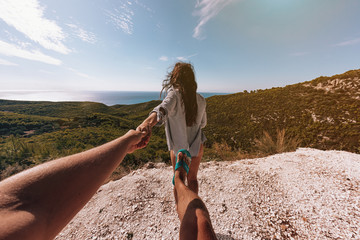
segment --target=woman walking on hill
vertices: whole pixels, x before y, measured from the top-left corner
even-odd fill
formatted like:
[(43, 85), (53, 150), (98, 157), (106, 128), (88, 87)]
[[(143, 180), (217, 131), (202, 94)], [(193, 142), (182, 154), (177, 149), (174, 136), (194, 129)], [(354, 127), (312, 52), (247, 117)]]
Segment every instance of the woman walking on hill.
[(165, 130), (168, 148), (169, 148), (172, 165), (175, 171), (176, 157), (179, 151), (187, 152), (191, 157), (191, 162), (189, 166), (189, 172), (187, 176), (188, 187), (198, 195), (198, 187), (197, 174), (199, 166), (203, 153), (203, 144), (206, 138), (202, 131), (207, 122), (206, 109), (206, 102), (203, 96), (197, 93), (197, 85), (193, 67), (190, 63), (178, 62), (170, 73), (168, 73), (167, 77), (163, 82), (163, 87), (161, 93), (166, 92), (166, 96), (160, 105), (156, 107), (137, 129), (141, 131), (147, 131), (150, 135), (152, 126), (157, 124), (161, 125), (165, 123)]

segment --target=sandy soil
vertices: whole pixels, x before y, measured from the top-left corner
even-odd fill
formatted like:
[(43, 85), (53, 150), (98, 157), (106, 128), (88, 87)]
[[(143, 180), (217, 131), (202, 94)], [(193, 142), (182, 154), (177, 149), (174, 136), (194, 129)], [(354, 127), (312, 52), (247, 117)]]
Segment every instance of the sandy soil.
[[(229, 162), (214, 162), (202, 163), (199, 170), (200, 196), (208, 207), (214, 228), (219, 239), (360, 239), (360, 155), (339, 151), (323, 151), (303, 148), (291, 153), (284, 153), (264, 158)], [(97, 193), (59, 235), (55, 239), (178, 239), (180, 223), (175, 210), (171, 180), (173, 175), (171, 167), (159, 163), (133, 172), (119, 180), (102, 186)]]

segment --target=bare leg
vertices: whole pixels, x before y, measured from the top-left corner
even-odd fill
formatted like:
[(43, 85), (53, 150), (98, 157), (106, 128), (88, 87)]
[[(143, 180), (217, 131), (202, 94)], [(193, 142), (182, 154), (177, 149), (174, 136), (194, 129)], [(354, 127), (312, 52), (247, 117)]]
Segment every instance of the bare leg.
[(173, 149), (172, 151), (171, 149), (170, 154), (171, 162), (173, 167), (173, 171), (175, 171), (176, 159)]
[[(180, 229), (180, 239), (216, 239), (216, 236), (212, 226), (209, 214), (207, 209), (205, 205), (199, 196), (191, 190), (184, 184), (184, 180), (186, 176), (186, 172), (183, 168), (179, 168), (175, 173), (175, 187), (178, 201), (177, 206), (177, 211), (181, 222)], [(186, 155), (179, 152), (178, 159), (187, 159)]]
[(198, 184), (197, 175), (199, 167), (203, 154), (203, 144), (201, 144), (199, 152), (197, 156), (196, 157), (192, 157), (191, 161), (191, 165), (189, 167), (189, 172), (187, 176), (187, 181), (189, 189), (198, 194)]
[[(174, 151), (171, 150), (170, 152), (170, 156), (173, 169), (173, 173), (175, 171), (176, 159), (174, 152)], [(176, 209), (177, 211), (177, 201), (178, 203), (176, 189), (174, 186), (174, 191), (173, 189), (174, 194)]]

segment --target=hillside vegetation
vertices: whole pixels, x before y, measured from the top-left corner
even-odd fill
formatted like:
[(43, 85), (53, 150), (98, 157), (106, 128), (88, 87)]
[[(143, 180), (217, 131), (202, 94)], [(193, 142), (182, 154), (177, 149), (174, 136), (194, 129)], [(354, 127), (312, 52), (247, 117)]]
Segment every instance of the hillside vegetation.
[(214, 96), (207, 100), (208, 105), (207, 109), (209, 122), (206, 131), (209, 145), (218, 142), (225, 141), (234, 148), (239, 148), (245, 151), (254, 151), (256, 140), (262, 137), (264, 131), (268, 132), (271, 136), (275, 136), (277, 129), (285, 130), (287, 138), (299, 138), (301, 146), (323, 149), (336, 149), (360, 153), (360, 70), (352, 70), (340, 75), (329, 77), (320, 77), (311, 81), (279, 88), (238, 93), (224, 96)]
[[(218, 96), (207, 98), (208, 126), (204, 129), (207, 139), (204, 160), (236, 159), (292, 150), (299, 146), (360, 152), (360, 70), (353, 70), (342, 74), (329, 77), (320, 77), (311, 81), (284, 87)], [(1, 179), (32, 165), (85, 150), (112, 140), (138, 125), (160, 101), (152, 101), (140, 104), (107, 106), (101, 103), (87, 102), (41, 102), (0, 100), (0, 163)], [(113, 178), (118, 178), (130, 170), (138, 167), (149, 161), (170, 162), (164, 131), (164, 127), (155, 129), (148, 147), (126, 157), (123, 163), (114, 174)]]

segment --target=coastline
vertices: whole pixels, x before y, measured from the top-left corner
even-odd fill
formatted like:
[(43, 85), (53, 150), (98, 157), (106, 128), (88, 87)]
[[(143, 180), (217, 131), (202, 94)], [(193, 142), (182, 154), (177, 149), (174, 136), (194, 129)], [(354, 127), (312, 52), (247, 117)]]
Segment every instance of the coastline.
[[(117, 105), (117, 104), (124, 105), (138, 104), (139, 103), (148, 102), (154, 100), (160, 100), (160, 91), (51, 91), (53, 90), (46, 91), (42, 90), (38, 91), (28, 90), (16, 90), (12, 91), (0, 91), (0, 99), (7, 100), (30, 101), (40, 101), (63, 102), (86, 102), (86, 101), (103, 103), (108, 106)], [(221, 95), (232, 94), (230, 93), (202, 92), (201, 92), (198, 92), (206, 98), (216, 95)]]

